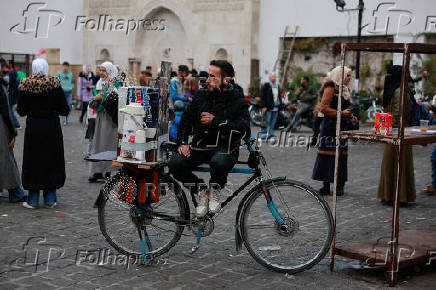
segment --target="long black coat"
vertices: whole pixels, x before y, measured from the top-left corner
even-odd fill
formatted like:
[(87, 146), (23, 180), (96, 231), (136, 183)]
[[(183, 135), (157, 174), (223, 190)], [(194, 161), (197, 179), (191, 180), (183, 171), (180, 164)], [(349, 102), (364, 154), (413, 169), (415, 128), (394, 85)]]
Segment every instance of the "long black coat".
[(24, 189), (31, 190), (46, 190), (59, 189), (64, 185), (66, 176), (65, 171), (65, 166), (63, 142), (63, 137), (59, 119), (59, 115), (66, 116), (69, 112), (69, 108), (58, 78), (39, 75), (33, 75), (28, 78), (23, 79), (20, 84), (18, 89), (19, 97), (17, 112), (22, 116), (27, 116), (24, 144), (22, 175), (22, 182)]

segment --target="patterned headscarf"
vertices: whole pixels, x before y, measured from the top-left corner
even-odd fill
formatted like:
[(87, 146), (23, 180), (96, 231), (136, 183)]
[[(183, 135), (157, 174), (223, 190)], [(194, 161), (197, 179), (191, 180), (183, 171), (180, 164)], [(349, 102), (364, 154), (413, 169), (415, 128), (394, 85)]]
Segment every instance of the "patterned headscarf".
[(107, 61), (101, 64), (101, 66), (105, 68), (109, 78), (114, 78), (118, 75), (118, 71), (117, 69), (111, 62)]

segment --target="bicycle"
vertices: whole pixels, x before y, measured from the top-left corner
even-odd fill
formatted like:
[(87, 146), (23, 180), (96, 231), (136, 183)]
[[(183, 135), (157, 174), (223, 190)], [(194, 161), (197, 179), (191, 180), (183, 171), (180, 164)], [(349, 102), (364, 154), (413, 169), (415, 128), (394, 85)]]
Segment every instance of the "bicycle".
[[(236, 247), (238, 252), (245, 245), (250, 255), (260, 264), (274, 271), (292, 274), (300, 272), (312, 267), (325, 257), (331, 244), (333, 236), (333, 219), (329, 206), (317, 192), (307, 185), (281, 177), (273, 178), (265, 159), (254, 140), (245, 142), (249, 152), (248, 161), (238, 161), (237, 164), (246, 164), (249, 168), (232, 168), (231, 174), (241, 173), (251, 175), (243, 184), (221, 203), (222, 211), (229, 202), (256, 180), (257, 184), (249, 189), (238, 205), (235, 224)], [(117, 196), (127, 175), (134, 180), (144, 175), (136, 168), (126, 166), (108, 182), (104, 185), (96, 202), (98, 209), (98, 218), (101, 231), (108, 243), (121, 253), (126, 255), (140, 257), (144, 264), (167, 252), (178, 242), (187, 226), (196, 237), (192, 252), (197, 251), (200, 246), (201, 238), (212, 234), (214, 227), (214, 220), (219, 213), (215, 215), (209, 214), (202, 218), (198, 218), (190, 212), (190, 205), (182, 186), (165, 171), (166, 162), (162, 162), (153, 170), (160, 173), (160, 184), (173, 184), (165, 189), (165, 193), (160, 196), (161, 200), (156, 203), (150, 203), (140, 206), (123, 202)], [(175, 143), (163, 142), (162, 147), (168, 158), (176, 149)], [(138, 192), (137, 184), (130, 182), (130, 191)], [(195, 208), (197, 204), (196, 196), (191, 192), (191, 198)], [(197, 168), (197, 171), (208, 172), (209, 168)], [(260, 166), (262, 166), (267, 176), (266, 179)]]

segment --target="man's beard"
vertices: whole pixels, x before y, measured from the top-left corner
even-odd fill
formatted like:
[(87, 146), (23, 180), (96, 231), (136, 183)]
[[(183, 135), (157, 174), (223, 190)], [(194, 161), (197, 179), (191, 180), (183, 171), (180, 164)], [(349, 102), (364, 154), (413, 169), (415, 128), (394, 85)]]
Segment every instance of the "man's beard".
[(207, 84), (207, 91), (212, 92), (219, 92), (221, 91), (220, 87), (213, 86), (209, 84), (208, 86)]

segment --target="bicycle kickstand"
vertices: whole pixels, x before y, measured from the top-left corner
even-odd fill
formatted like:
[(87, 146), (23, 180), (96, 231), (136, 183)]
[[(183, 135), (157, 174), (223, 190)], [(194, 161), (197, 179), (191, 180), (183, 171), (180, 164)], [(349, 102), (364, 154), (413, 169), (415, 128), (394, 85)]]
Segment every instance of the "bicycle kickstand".
[(191, 254), (193, 254), (199, 249), (202, 236), (203, 232), (203, 228), (199, 228), (197, 232), (196, 242), (194, 246), (193, 246), (191, 250)]
[[(152, 252), (153, 250), (152, 244), (145, 227), (144, 226), (140, 226), (139, 228), (138, 226), (138, 232), (140, 239), (141, 256), (142, 264), (145, 265), (148, 263), (147, 258), (147, 247), (149, 251)], [(143, 237), (142, 230), (144, 231), (144, 235)], [(144, 238), (145, 236), (145, 240)]]

